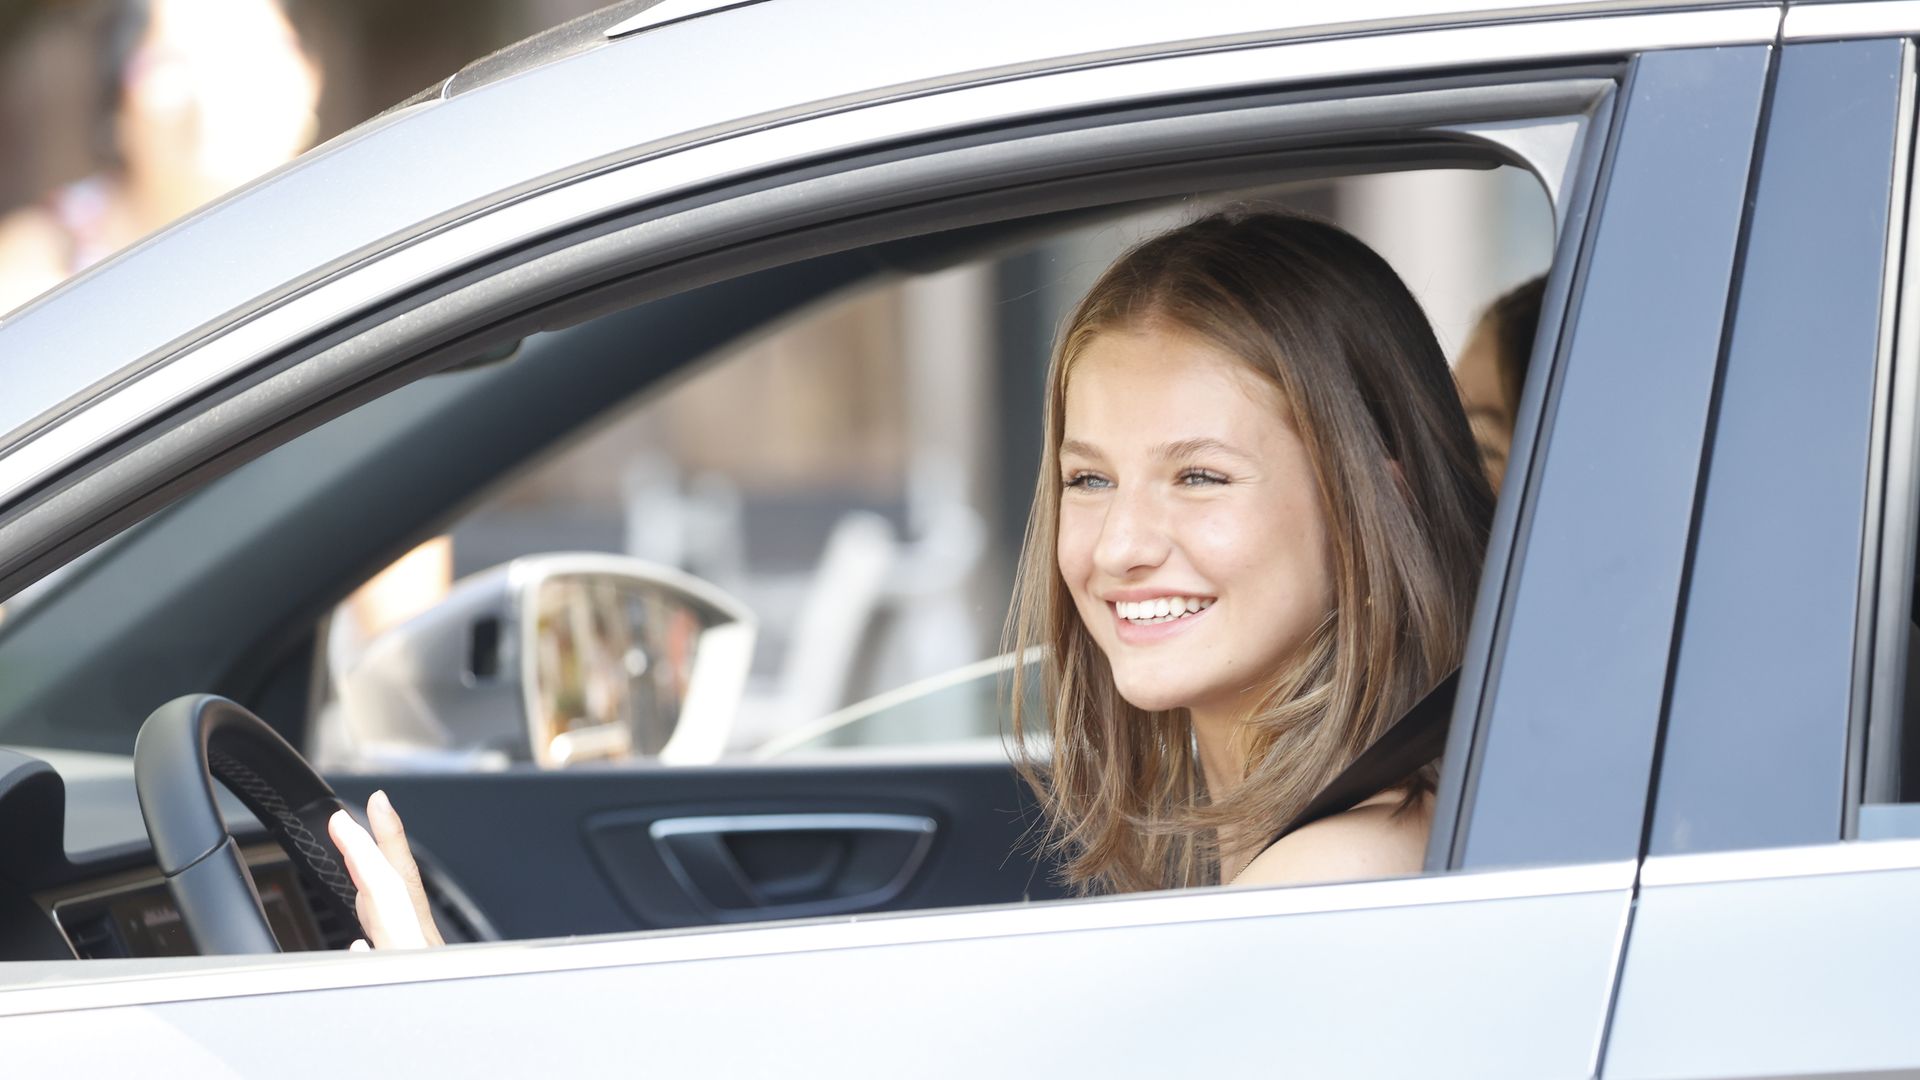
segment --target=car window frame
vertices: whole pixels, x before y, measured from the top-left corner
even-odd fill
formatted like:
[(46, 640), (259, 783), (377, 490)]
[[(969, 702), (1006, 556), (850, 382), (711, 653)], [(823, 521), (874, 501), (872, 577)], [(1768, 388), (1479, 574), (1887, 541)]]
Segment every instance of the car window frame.
[[(602, 223), (450, 281), (388, 308), (385, 323), (368, 316), (347, 332), (285, 342), (272, 368), (244, 387), (226, 390), (218, 425), (202, 422), (151, 433), (107, 468), (73, 479), (22, 515), (0, 521), (0, 550), (12, 554), (14, 575), (28, 573), (33, 559), (52, 564), (176, 496), (183, 487), (204, 482), (262, 451), (261, 430), (276, 426), (277, 442), (495, 340), (682, 289), (689, 283), (787, 261), (820, 245), (816, 234), (799, 233), (755, 247), (704, 252), (676, 246), (677, 230), (713, 228), (716, 215), (736, 229), (793, 227), (810, 200), (863, 199), (842, 176), (812, 184), (804, 171), (761, 178), (739, 187)], [(1494, 116), (1559, 107), (1550, 88), (1571, 78), (1572, 103), (1588, 101), (1596, 74), (1613, 68), (1581, 65), (1480, 78), (1478, 86), (1443, 79), (1439, 100), (1487, 94)], [(1285, 104), (1230, 109), (1236, 98), (1188, 102), (1170, 116), (1148, 113), (1169, 141), (1167, 152), (1204, 145), (1221, 134), (1194, 118), (1196, 109), (1244, 125), (1271, 126), (1258, 108), (1287, 109)], [(1390, 108), (1396, 92), (1411, 88), (1394, 78), (1357, 100), (1353, 85), (1310, 89), (1299, 106), (1348, 116)], [(1044, 130), (1033, 138), (1038, 146), (1084, 136), (1094, 147), (1124, 129), (1103, 113), (1062, 131)], [(544, 307), (509, 317), (512, 301), (547, 284), (584, 291), (570, 299), (571, 310)], [(879, 216), (835, 241), (855, 245), (899, 228)], [(924, 161), (930, 148), (917, 145), (882, 154), (877, 172), (896, 159)], [(961, 203), (950, 225), (970, 220), (966, 215), (1004, 216), (1004, 208)], [(1484, 134), (1459, 134), (1460, 147), (1489, 155)], [(257, 437), (238, 448), (229, 445), (235, 429)], [(1449, 103), (1447, 116), (1489, 115)], [(1084, 187), (1093, 176), (1079, 175), (1068, 186)], [(508, 266), (520, 276), (503, 285)], [(975, 152), (964, 142), (952, 154)], [(1243, 161), (1247, 144), (1233, 145)]]
[[(1420, 97), (1428, 91), (1392, 92), (1407, 89), (1401, 83), (1373, 87), (1374, 94), (1358, 99), (1366, 110), (1391, 114), (1396, 99), (1415, 104), (1416, 119), (1433, 100), (1458, 123), (1434, 123), (1434, 131), (1458, 126), (1470, 129), (1490, 118), (1511, 117), (1510, 106), (1497, 103), (1506, 98), (1526, 102), (1523, 111), (1547, 111), (1575, 103), (1593, 108), (1596, 94), (1605, 95), (1612, 83), (1595, 77), (1596, 69), (1584, 64), (1569, 71), (1549, 69), (1545, 78), (1515, 72), (1501, 77), (1493, 87), (1444, 87), (1438, 99)], [(352, 364), (372, 366), (369, 356), (407, 347), (399, 342), (383, 340), (383, 330), (378, 327), (353, 339), (327, 342), (328, 347), (305, 359), (301, 377), (285, 378), (301, 394), (314, 393), (314, 372), (331, 365), (337, 370)], [(577, 280), (591, 259), (608, 259), (620, 264), (632, 256), (623, 246), (632, 242), (620, 233), (602, 233), (563, 251), (546, 256), (552, 263), (545, 271), (557, 278)], [(1326, 101), (1329, 91), (1319, 91), (1298, 104), (1255, 105), (1236, 109), (1233, 100), (1210, 103), (1215, 116), (1233, 116), (1236, 123), (1270, 124), (1275, 110), (1299, 109), (1306, 116), (1325, 106), (1355, 116), (1348, 103)], [(486, 292), (488, 283), (503, 280), (498, 276), (469, 285), (467, 294), (446, 294), (415, 310), (431, 310), (435, 303), (445, 304), (456, 323), (480, 311), (490, 320), (500, 308), (497, 299)], [(751, 190), (743, 199), (762, 194), (764, 202), (755, 212), (783, 221), (793, 220), (791, 188), (768, 186)], [(400, 327), (411, 343), (463, 337), (464, 333), (414, 320), (396, 321), (386, 326)], [(1177, 118), (1180, 141), (1211, 138), (1207, 126), (1187, 116)], [(271, 380), (255, 388), (267, 402), (260, 407), (270, 415), (291, 411), (287, 402), (273, 400), (276, 384)], [(1489, 115), (1470, 103), (1482, 92), (1490, 93), (1496, 109)], [(368, 393), (367, 389), (343, 396), (336, 386), (329, 404), (338, 407)], [(190, 432), (193, 439), (211, 440), (219, 433), (202, 426)], [(551, 320), (553, 311), (547, 307), (527, 317), (537, 321)], [(383, 371), (379, 381), (391, 384), (402, 377), (391, 371)], [(507, 289), (513, 292), (526, 288), (526, 277), (520, 276)], [(317, 423), (322, 413), (308, 412), (301, 424)], [(621, 306), (632, 302), (629, 284), (621, 297)], [(1463, 136), (1462, 145), (1479, 142), (1481, 135)], [(835, 178), (828, 186), (845, 189), (844, 178)], [(671, 273), (685, 273), (684, 263), (671, 266)], [(1050, 140), (1070, 137), (1061, 133), (1039, 136)], [(1095, 129), (1095, 137), (1111, 137), (1111, 131)], [(519, 275), (538, 272), (521, 263)], [(713, 213), (712, 209), (702, 206), (687, 213)], [(785, 252), (755, 255), (764, 260)], [(1163, 122), (1155, 117), (1141, 122), (1150, 124)], [(1342, 95), (1352, 95), (1353, 87), (1341, 90)], [(450, 298), (463, 301), (459, 306), (448, 302)], [(594, 298), (592, 304), (605, 304), (606, 300)], [(1556, 103), (1556, 92), (1566, 101)], [(644, 229), (651, 221), (633, 228)]]

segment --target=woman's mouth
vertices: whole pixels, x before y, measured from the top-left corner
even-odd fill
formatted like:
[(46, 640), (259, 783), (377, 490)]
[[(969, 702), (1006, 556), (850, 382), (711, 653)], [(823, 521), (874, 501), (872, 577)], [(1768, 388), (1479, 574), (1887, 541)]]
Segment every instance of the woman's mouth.
[(1165, 596), (1142, 601), (1116, 601), (1111, 603), (1116, 619), (1123, 630), (1139, 631), (1190, 622), (1209, 609), (1216, 602), (1214, 597)]

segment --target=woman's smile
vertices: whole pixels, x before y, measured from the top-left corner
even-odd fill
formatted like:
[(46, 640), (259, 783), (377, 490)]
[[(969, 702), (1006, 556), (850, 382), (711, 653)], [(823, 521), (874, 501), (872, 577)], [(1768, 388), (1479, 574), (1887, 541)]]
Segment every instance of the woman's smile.
[(1121, 643), (1131, 645), (1151, 645), (1181, 634), (1192, 628), (1215, 604), (1215, 598), (1183, 595), (1162, 595), (1153, 598), (1139, 600), (1114, 600), (1109, 602), (1116, 622), (1116, 636)]

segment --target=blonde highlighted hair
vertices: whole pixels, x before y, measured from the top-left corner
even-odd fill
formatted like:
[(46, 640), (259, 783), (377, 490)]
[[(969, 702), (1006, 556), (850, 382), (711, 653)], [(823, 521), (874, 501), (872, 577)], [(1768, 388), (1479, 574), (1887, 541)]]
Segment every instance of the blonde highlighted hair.
[[(1044, 646), (1037, 689), (1025, 667), (1014, 669), (1012, 723), (1023, 772), (1038, 793), (1048, 822), (1047, 845), (1063, 859), (1065, 878), (1084, 891), (1131, 891), (1218, 881), (1221, 837), (1270, 836), (1460, 661), (1493, 503), (1448, 365), (1419, 306), (1392, 269), (1366, 245), (1331, 224), (1286, 213), (1243, 209), (1216, 213), (1138, 244), (1107, 269), (1065, 323), (1050, 369), (1045, 410), (1045, 446), (1007, 633), (1012, 649)], [(1232, 355), (1277, 388), (1315, 469), (1328, 533), (1334, 602), (1326, 620), (1249, 701), (1246, 780), (1225, 798), (1208, 800), (1194, 759), (1187, 711), (1146, 712), (1120, 697), (1106, 659), (1079, 618), (1057, 566), (1056, 542), (1062, 483), (1058, 459), (1074, 362), (1101, 332), (1156, 326), (1192, 333)], [(1430, 771), (1416, 779), (1408, 801), (1432, 788)]]

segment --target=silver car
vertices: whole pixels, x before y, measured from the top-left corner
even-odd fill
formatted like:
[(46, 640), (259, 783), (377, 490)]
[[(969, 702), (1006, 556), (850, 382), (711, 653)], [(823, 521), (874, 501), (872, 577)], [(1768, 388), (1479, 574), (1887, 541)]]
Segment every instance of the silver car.
[[(0, 597), (14, 597), (0, 633), (0, 1059), (6, 1075), (1221, 1075), (1685, 1078), (1920, 1076), (1920, 706), (1908, 704), (1920, 505), (1920, 318), (1905, 286), (1920, 4), (1905, 2), (1001, 2), (935, 6), (884, 0), (632, 0), (493, 55), (0, 321)], [(368, 956), (327, 951), (351, 937), (304, 818), (328, 796), (224, 754), (225, 709), (254, 713), (307, 748), (316, 621), (369, 572), (606, 411), (730, 343), (863, 283), (942, 268), (1145, 205), (1335, 175), (1502, 166), (1531, 172), (1551, 206), (1554, 261), (1452, 722), (1424, 876), (1305, 887), (1067, 899), (1028, 842), (1023, 792), (1003, 757), (773, 757), (763, 763), (542, 768), (612, 736), (544, 728), (523, 685), (462, 720), (515, 745), (505, 768), (339, 772), (327, 779), (348, 804), (384, 787), (405, 811), (455, 948)], [(476, 604), (532, 644), (537, 583), (506, 575)], [(739, 621), (697, 585), (637, 575), (696, 613), (701, 633)], [(993, 669), (930, 689), (991, 714)]]

